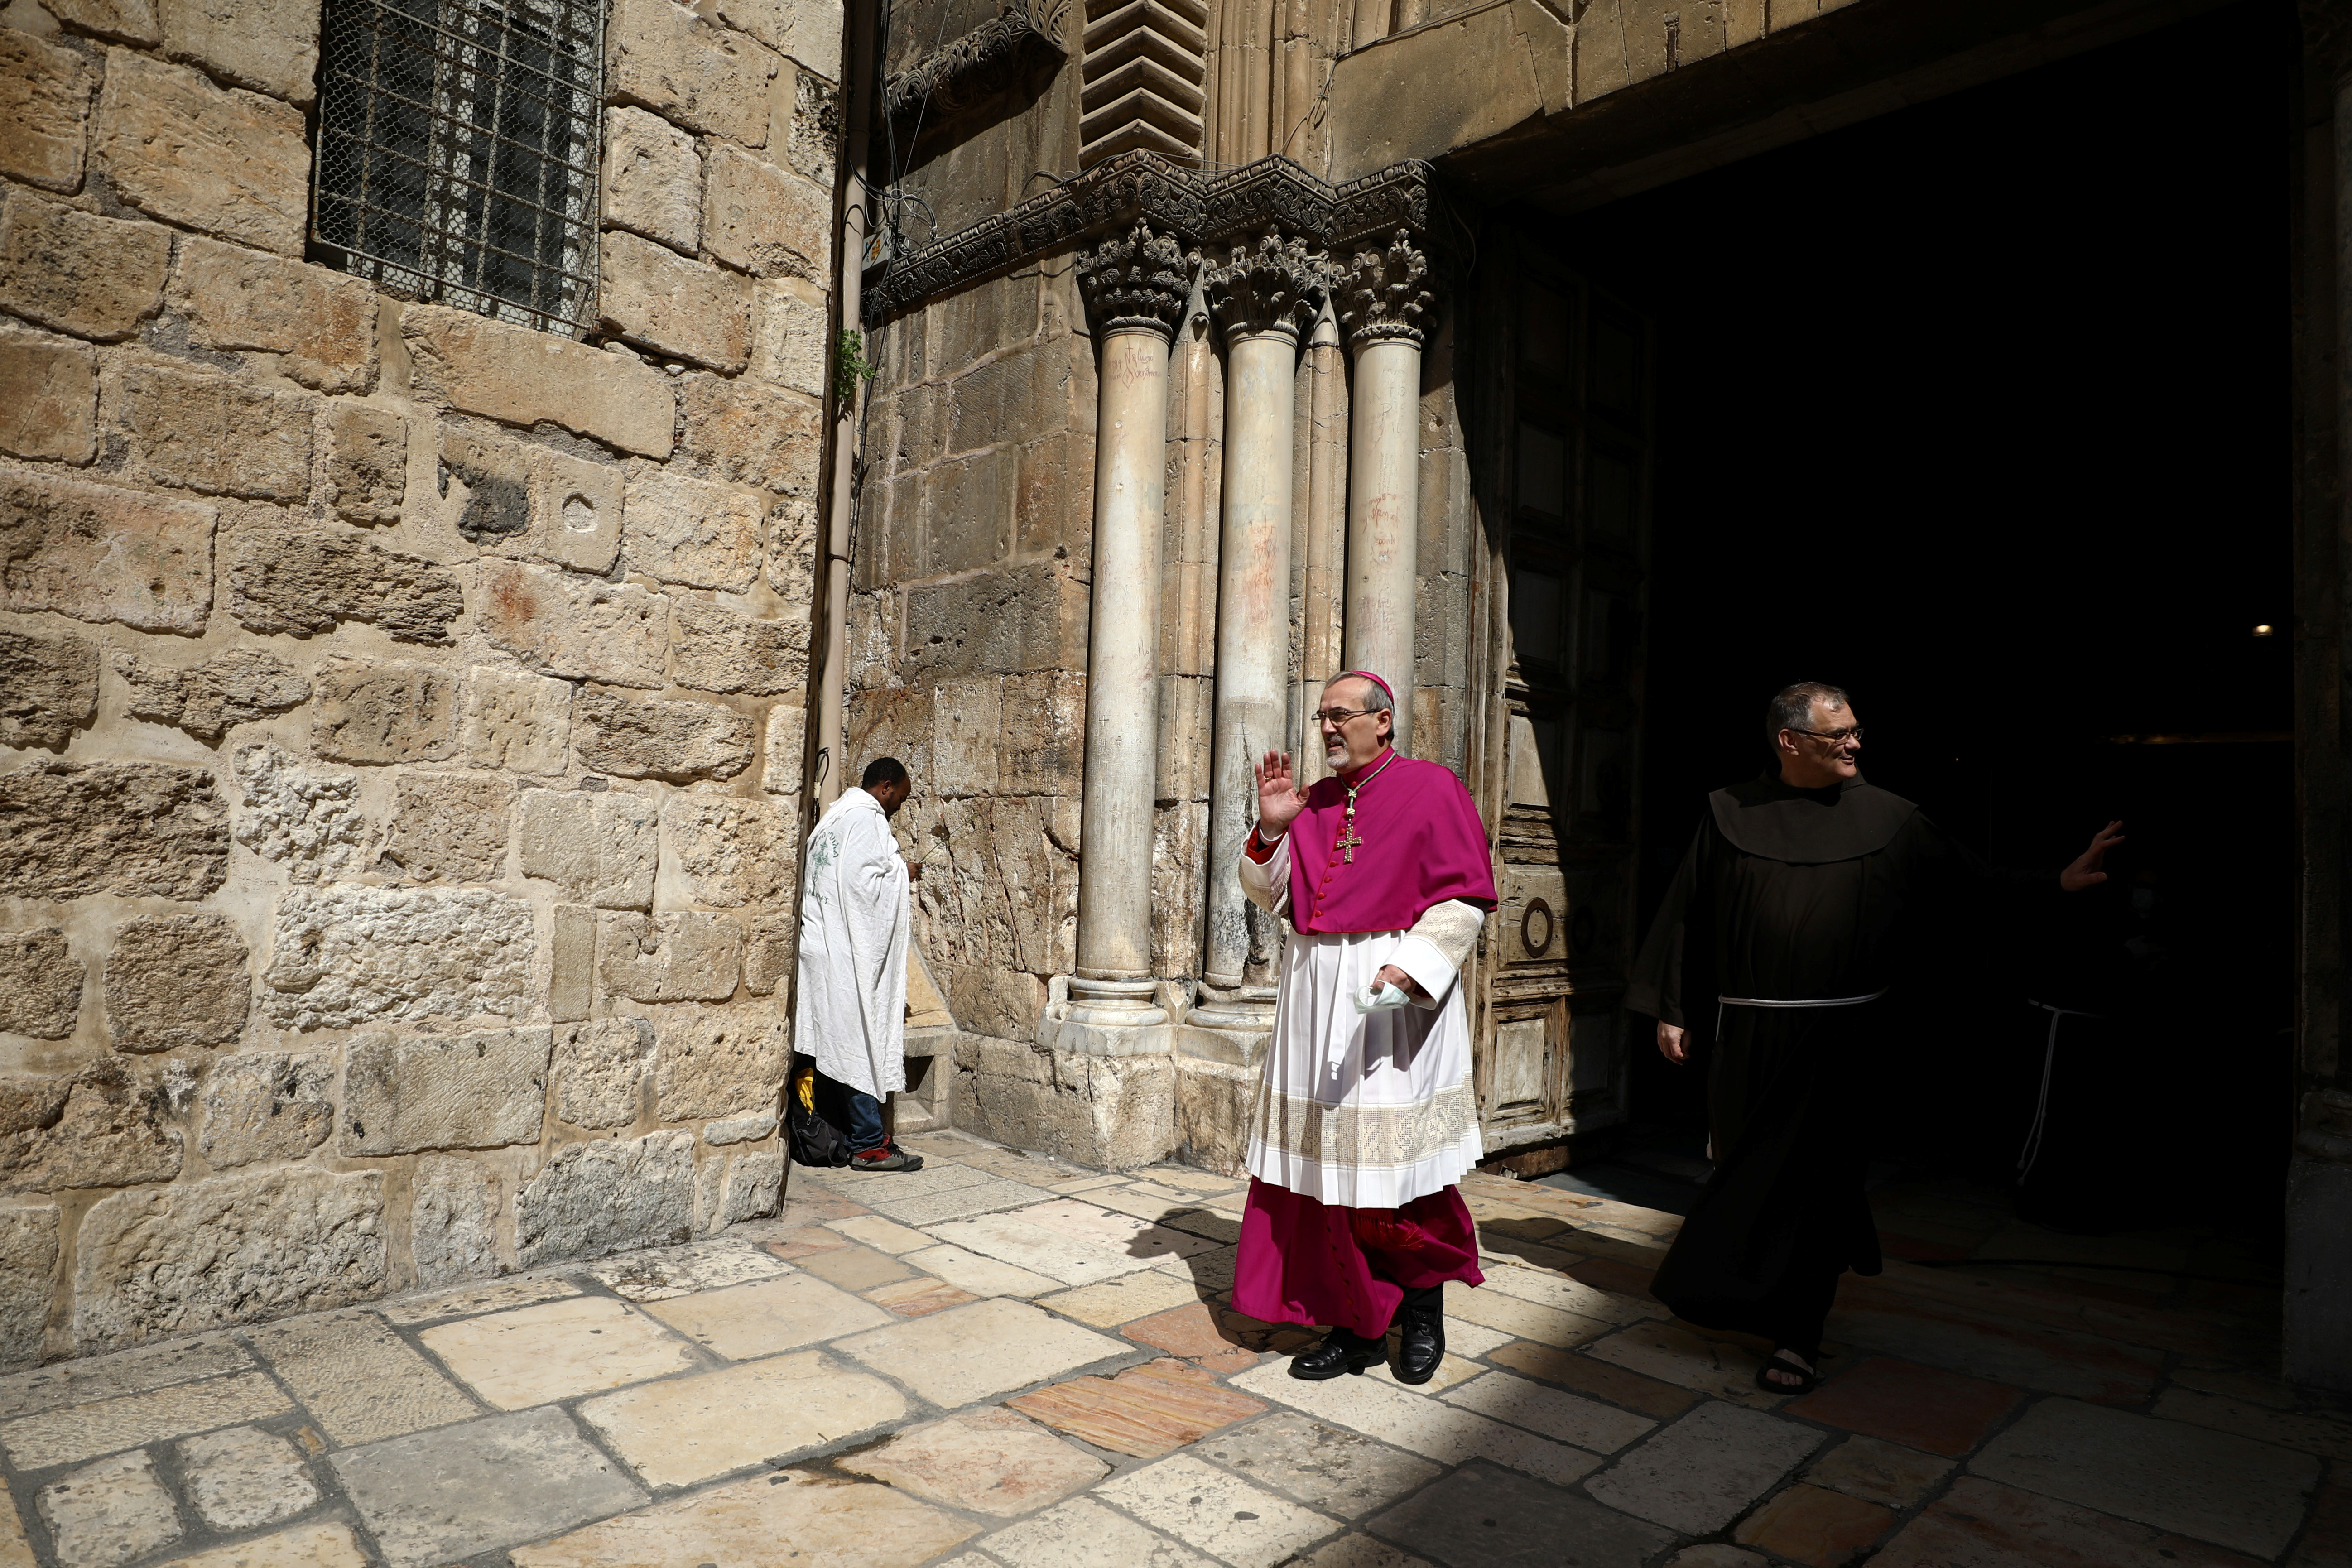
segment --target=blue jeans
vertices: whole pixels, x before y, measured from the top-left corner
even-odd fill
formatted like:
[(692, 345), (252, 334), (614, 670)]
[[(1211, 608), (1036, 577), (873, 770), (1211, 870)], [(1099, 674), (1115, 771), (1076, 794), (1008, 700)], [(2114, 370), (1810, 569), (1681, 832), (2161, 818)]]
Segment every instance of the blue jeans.
[(877, 1099), (842, 1085), (842, 1097), (846, 1109), (848, 1142), (854, 1154), (882, 1147), (887, 1142), (881, 1102)]

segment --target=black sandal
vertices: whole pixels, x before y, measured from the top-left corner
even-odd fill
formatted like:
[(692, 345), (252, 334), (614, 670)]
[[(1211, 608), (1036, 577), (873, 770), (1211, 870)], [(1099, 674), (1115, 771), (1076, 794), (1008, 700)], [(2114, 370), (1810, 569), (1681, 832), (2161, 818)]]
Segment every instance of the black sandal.
[[(1759, 1389), (1770, 1394), (1793, 1396), (1810, 1393), (1818, 1385), (1820, 1375), (1818, 1368), (1808, 1369), (1795, 1352), (1784, 1348), (1777, 1350), (1756, 1372), (1754, 1381)], [(1793, 1385), (1771, 1381), (1766, 1374), (1774, 1371), (1799, 1377), (1801, 1381)]]

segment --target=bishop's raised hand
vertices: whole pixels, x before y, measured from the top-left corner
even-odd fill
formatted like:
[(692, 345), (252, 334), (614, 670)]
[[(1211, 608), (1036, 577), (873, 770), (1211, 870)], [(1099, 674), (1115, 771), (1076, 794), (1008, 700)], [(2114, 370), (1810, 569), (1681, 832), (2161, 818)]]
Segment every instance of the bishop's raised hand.
[(1269, 750), (1255, 768), (1260, 806), (1259, 837), (1269, 844), (1286, 833), (1306, 805), (1306, 792), (1297, 787), (1291, 754)]
[(2123, 842), (2122, 821), (2111, 821), (2095, 836), (2086, 851), (2060, 874), (2060, 884), (2063, 890), (2069, 893), (2080, 891), (2108, 880), (2102, 867), (2105, 856), (2115, 846)]

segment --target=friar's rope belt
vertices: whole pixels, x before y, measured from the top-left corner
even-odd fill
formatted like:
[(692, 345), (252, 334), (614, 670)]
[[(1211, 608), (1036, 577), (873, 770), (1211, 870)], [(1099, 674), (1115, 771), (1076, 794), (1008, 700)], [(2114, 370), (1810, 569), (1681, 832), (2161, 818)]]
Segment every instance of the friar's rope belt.
[(2051, 1017), (2045, 1050), (2045, 1058), (2036, 1109), (2018, 1164), (2019, 1179), (2022, 1181), (2036, 1161), (2046, 1129), (2049, 1098), (2054, 1066), (2054, 1055), (2061, 1024), (2065, 1017), (2104, 1018), (2106, 1015), (2052, 1005), (2028, 998), (2028, 1005), (2049, 1013)]
[(1732, 1005), (1777, 1009), (1805, 1009), (1853, 1006), (1874, 1002), (1889, 993), (1891, 985), (1867, 994), (1833, 998), (1793, 999), (1769, 999), (1718, 995), (1718, 1015), (1715, 1033), (1720, 1037), (1723, 1009)]

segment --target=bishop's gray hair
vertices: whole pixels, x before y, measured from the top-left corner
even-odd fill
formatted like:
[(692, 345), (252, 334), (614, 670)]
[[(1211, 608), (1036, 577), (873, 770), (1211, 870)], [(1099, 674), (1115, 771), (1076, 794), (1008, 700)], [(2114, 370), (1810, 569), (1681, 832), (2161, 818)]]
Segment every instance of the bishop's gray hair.
[(1394, 710), (1391, 694), (1379, 683), (1353, 671), (1344, 671), (1334, 676), (1325, 682), (1325, 689), (1343, 678), (1362, 680), (1366, 688), (1366, 694), (1362, 701), (1362, 710), (1369, 713)]
[(1838, 687), (1818, 682), (1797, 682), (1785, 688), (1774, 696), (1768, 707), (1766, 739), (1768, 749), (1777, 754), (1778, 736), (1782, 730), (1806, 730), (1811, 724), (1811, 707), (1816, 700), (1834, 708), (1851, 709), (1851, 701), (1846, 692)]

